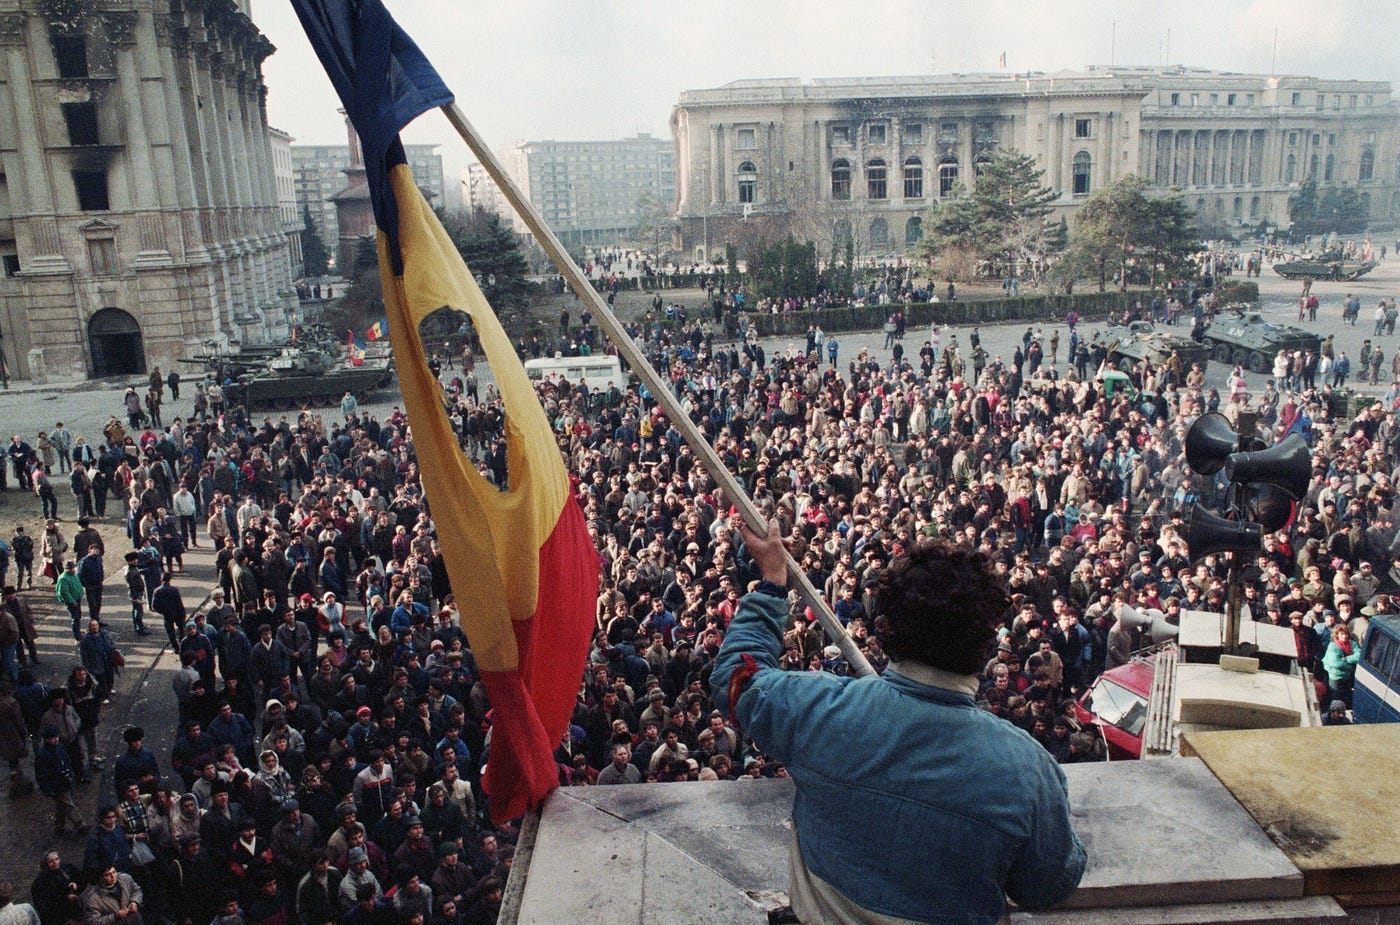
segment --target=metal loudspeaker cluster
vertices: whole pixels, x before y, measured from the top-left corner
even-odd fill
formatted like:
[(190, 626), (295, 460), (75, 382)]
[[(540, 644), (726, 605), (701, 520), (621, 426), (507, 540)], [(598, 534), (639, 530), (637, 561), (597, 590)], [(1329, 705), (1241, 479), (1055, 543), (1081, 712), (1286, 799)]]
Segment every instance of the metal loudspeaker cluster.
[(1263, 534), (1284, 528), (1293, 518), (1297, 501), (1305, 495), (1312, 473), (1310, 449), (1301, 435), (1294, 433), (1271, 447), (1258, 438), (1238, 435), (1223, 414), (1213, 412), (1200, 416), (1185, 436), (1185, 453), (1190, 469), (1205, 477), (1223, 471), (1230, 484), (1230, 517), (1221, 518), (1194, 504), (1187, 514), (1187, 542), (1193, 559), (1220, 552), (1256, 552), (1261, 548)]

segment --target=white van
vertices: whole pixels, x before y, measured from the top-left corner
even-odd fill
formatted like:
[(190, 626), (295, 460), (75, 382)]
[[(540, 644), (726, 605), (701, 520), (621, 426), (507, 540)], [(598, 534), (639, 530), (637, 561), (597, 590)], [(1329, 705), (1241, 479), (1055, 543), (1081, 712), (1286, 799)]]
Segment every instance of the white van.
[(604, 355), (544, 358), (527, 360), (524, 365), (528, 377), (533, 380), (551, 380), (566, 379), (570, 384), (577, 385), (581, 379), (590, 389), (606, 388), (610, 383), (624, 389), (627, 385), (618, 356)]

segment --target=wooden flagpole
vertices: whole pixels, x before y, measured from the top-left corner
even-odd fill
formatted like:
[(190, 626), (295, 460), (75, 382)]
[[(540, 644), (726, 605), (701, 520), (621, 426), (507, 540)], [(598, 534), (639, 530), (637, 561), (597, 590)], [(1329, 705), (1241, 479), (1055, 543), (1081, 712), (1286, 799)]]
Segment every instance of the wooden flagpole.
[[(597, 321), (628, 365), (638, 375), (712, 477), (753, 531), (765, 533), (768, 525), (756, 505), (679, 404), (668, 382), (655, 370), (529, 200), (520, 191), (495, 156), (455, 103), (446, 104), (441, 110), (545, 250), (579, 298), (589, 304)], [(799, 593), (857, 675), (874, 674), (870, 664), (790, 553), (786, 554), (788, 573)]]

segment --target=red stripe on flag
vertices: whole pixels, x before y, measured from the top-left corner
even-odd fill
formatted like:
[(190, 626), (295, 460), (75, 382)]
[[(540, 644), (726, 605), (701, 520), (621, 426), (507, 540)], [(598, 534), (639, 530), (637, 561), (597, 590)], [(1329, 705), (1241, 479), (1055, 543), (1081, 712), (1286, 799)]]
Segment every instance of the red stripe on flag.
[(491, 748), (482, 786), (490, 798), (491, 818), (498, 824), (517, 817), (528, 809), (537, 808), (560, 780), (553, 754), (572, 715), (594, 626), (593, 610), (598, 590), (598, 558), (579, 505), (571, 496), (539, 554), (540, 586), (534, 616), (512, 624), (519, 653), (519, 670), (507, 672), (482, 672), (482, 679), (492, 706)]

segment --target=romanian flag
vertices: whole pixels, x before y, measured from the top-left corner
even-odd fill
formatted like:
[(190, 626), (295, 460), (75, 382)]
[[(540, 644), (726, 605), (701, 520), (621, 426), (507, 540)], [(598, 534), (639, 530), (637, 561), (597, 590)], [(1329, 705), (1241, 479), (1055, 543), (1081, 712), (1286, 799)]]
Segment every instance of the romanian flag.
[(366, 336), (369, 341), (375, 341), (385, 338), (388, 334), (387, 321), (377, 321), (367, 329)]
[(348, 331), (347, 357), (351, 366), (361, 366), (366, 356), (367, 351), (363, 341), (358, 338), (353, 331)]
[[(292, 0), (304, 26), (360, 134), (379, 232), (378, 247), (387, 322), (416, 453), (461, 618), (492, 706), (492, 740), (484, 781), (493, 820), (505, 821), (539, 805), (559, 781), (553, 752), (571, 717), (591, 637), (599, 561), (546, 416), (502, 326), (415, 183), (397, 139), (398, 132), (419, 113), (451, 101), (451, 95), (421, 53), (392, 20), (379, 0)], [(507, 416), (508, 490), (488, 482), (464, 456), (441, 403), (440, 388), (427, 366), (418, 327), (422, 319), (444, 305), (469, 313), (494, 374)]]

